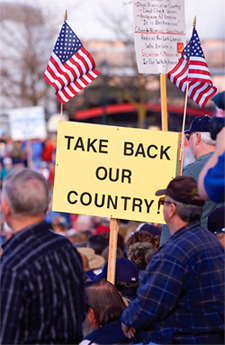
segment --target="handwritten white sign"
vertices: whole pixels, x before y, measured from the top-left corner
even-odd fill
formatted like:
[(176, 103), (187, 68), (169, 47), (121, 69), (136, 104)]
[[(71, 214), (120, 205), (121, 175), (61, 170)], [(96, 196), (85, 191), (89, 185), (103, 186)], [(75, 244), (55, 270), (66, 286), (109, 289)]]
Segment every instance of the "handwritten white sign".
[(134, 0), (133, 9), (134, 7), (134, 37), (138, 69), (140, 73), (149, 74), (153, 74), (166, 73), (174, 67), (178, 60), (186, 42), (185, 30), (184, 7), (184, 0), (142, 0), (138, 1)]
[(41, 139), (45, 139), (47, 135), (46, 126), (45, 116), (43, 107), (38, 106), (34, 107), (20, 108), (13, 109), (9, 112), (10, 130), (10, 135), (13, 140), (20, 140)]

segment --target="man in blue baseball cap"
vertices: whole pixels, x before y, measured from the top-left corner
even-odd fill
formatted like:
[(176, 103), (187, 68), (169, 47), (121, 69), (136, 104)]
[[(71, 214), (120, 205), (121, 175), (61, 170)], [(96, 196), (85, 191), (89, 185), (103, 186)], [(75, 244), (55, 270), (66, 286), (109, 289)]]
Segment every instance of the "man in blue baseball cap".
[[(216, 147), (216, 141), (211, 139), (210, 130), (210, 126), (212, 119), (209, 115), (205, 115), (201, 117), (196, 117), (192, 122), (190, 128), (184, 132), (189, 143), (190, 149), (195, 159), (195, 161), (184, 168), (182, 174), (183, 175), (192, 176), (197, 182), (200, 173), (205, 164), (210, 158), (214, 152)], [(217, 204), (212, 201), (207, 201), (204, 206), (202, 215), (201, 220), (201, 225), (207, 228), (207, 218), (208, 214), (218, 207), (221, 207), (225, 204)]]
[[(212, 119), (209, 115), (206, 115), (194, 118), (191, 124), (189, 129), (185, 130), (184, 133), (189, 143), (190, 149), (195, 160), (194, 162), (184, 167), (182, 175), (191, 176), (197, 181), (200, 173), (206, 163), (212, 156), (216, 148), (216, 141), (211, 139), (210, 130), (210, 126)], [(205, 202), (200, 222), (203, 227), (207, 228), (207, 217), (210, 212), (219, 207), (224, 206), (224, 203), (216, 203), (210, 200)], [(160, 245), (164, 244), (168, 240), (170, 236), (168, 228), (166, 225), (163, 225), (161, 238)]]

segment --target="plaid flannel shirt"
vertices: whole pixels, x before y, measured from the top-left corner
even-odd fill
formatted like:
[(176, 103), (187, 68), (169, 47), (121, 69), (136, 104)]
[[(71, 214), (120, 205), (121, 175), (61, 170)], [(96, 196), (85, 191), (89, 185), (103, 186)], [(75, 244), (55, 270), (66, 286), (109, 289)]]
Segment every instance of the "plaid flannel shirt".
[(145, 344), (151, 341), (161, 344), (224, 344), (224, 249), (215, 236), (206, 229), (200, 226), (200, 222), (193, 222), (178, 230), (169, 240), (154, 256), (144, 272), (140, 286), (137, 292), (138, 297), (134, 300), (122, 314), (122, 322), (128, 325), (132, 326), (141, 331), (143, 338)]

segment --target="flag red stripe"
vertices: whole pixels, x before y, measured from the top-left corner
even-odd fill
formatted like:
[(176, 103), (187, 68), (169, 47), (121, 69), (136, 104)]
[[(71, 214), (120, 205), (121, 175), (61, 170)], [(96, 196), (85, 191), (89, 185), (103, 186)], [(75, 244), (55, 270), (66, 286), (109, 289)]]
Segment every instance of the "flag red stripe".
[(79, 52), (76, 53), (77, 58), (79, 58), (79, 59), (83, 64), (85, 68), (85, 73), (87, 73), (90, 69), (88, 64), (83, 56), (79, 54)]
[(176, 66), (170, 71), (168, 73), (168, 78), (171, 79), (171, 78), (176, 71), (177, 73), (177, 71), (181, 66), (184, 60), (183, 57), (181, 57), (178, 62)]
[(51, 74), (52, 76), (54, 75), (57, 80), (63, 85), (65, 84), (65, 83), (62, 78), (63, 75), (66, 79), (69, 84), (70, 80), (70, 79), (67, 73), (64, 72), (58, 63), (54, 58), (55, 57), (51, 56), (50, 60), (54, 66), (61, 77), (58, 77), (55, 73), (53, 69), (49, 66), (48, 65), (49, 69), (47, 67), (48, 71), (50, 68), (52, 72)]
[[(80, 62), (78, 62), (73, 58), (75, 57), (71, 57), (69, 60), (78, 70), (80, 75), (84, 74), (83, 73), (83, 71), (79, 63)], [(76, 57), (76, 54), (75, 55)]]
[[(90, 82), (87, 81), (84, 77), (84, 76), (70, 85), (67, 86), (67, 88), (63, 88), (60, 92), (61, 93), (56, 93), (56, 94), (60, 101), (64, 104), (66, 103), (64, 100), (61, 96), (62, 93), (66, 98), (70, 99), (74, 96), (80, 91), (85, 87), (89, 85), (91, 81), (92, 81), (100, 74), (98, 71), (94, 69), (93, 71), (96, 75), (96, 77), (92, 76), (89, 72), (85, 75), (90, 79)], [(73, 85), (74, 85), (79, 89), (76, 92), (72, 86)], [(79, 82), (80, 81), (84, 83), (84, 86), (81, 86)], [(73, 96), (69, 95), (69, 94), (67, 90), (68, 88), (69, 90)]]
[[(94, 60), (88, 51), (83, 47), (82, 46), (81, 50), (86, 56), (89, 61), (90, 61), (92, 68), (91, 69), (94, 69), (95, 68), (95, 64)], [(88, 69), (90, 70), (90, 68)]]

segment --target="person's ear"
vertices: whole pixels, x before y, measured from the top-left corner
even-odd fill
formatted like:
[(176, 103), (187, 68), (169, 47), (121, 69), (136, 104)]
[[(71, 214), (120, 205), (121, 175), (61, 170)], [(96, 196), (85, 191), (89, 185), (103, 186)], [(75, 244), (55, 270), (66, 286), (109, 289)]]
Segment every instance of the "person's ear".
[(91, 308), (90, 307), (87, 314), (87, 318), (90, 324), (96, 329), (100, 328), (99, 327), (95, 313), (93, 309)]
[(9, 206), (6, 200), (2, 200), (2, 211), (5, 218), (6, 220), (7, 218), (10, 214), (11, 214)]
[(171, 219), (175, 214), (176, 212), (176, 205), (173, 203), (172, 202), (169, 206), (169, 209), (168, 214)]
[(201, 134), (198, 132), (196, 132), (195, 135), (197, 143), (199, 143), (201, 140)]

